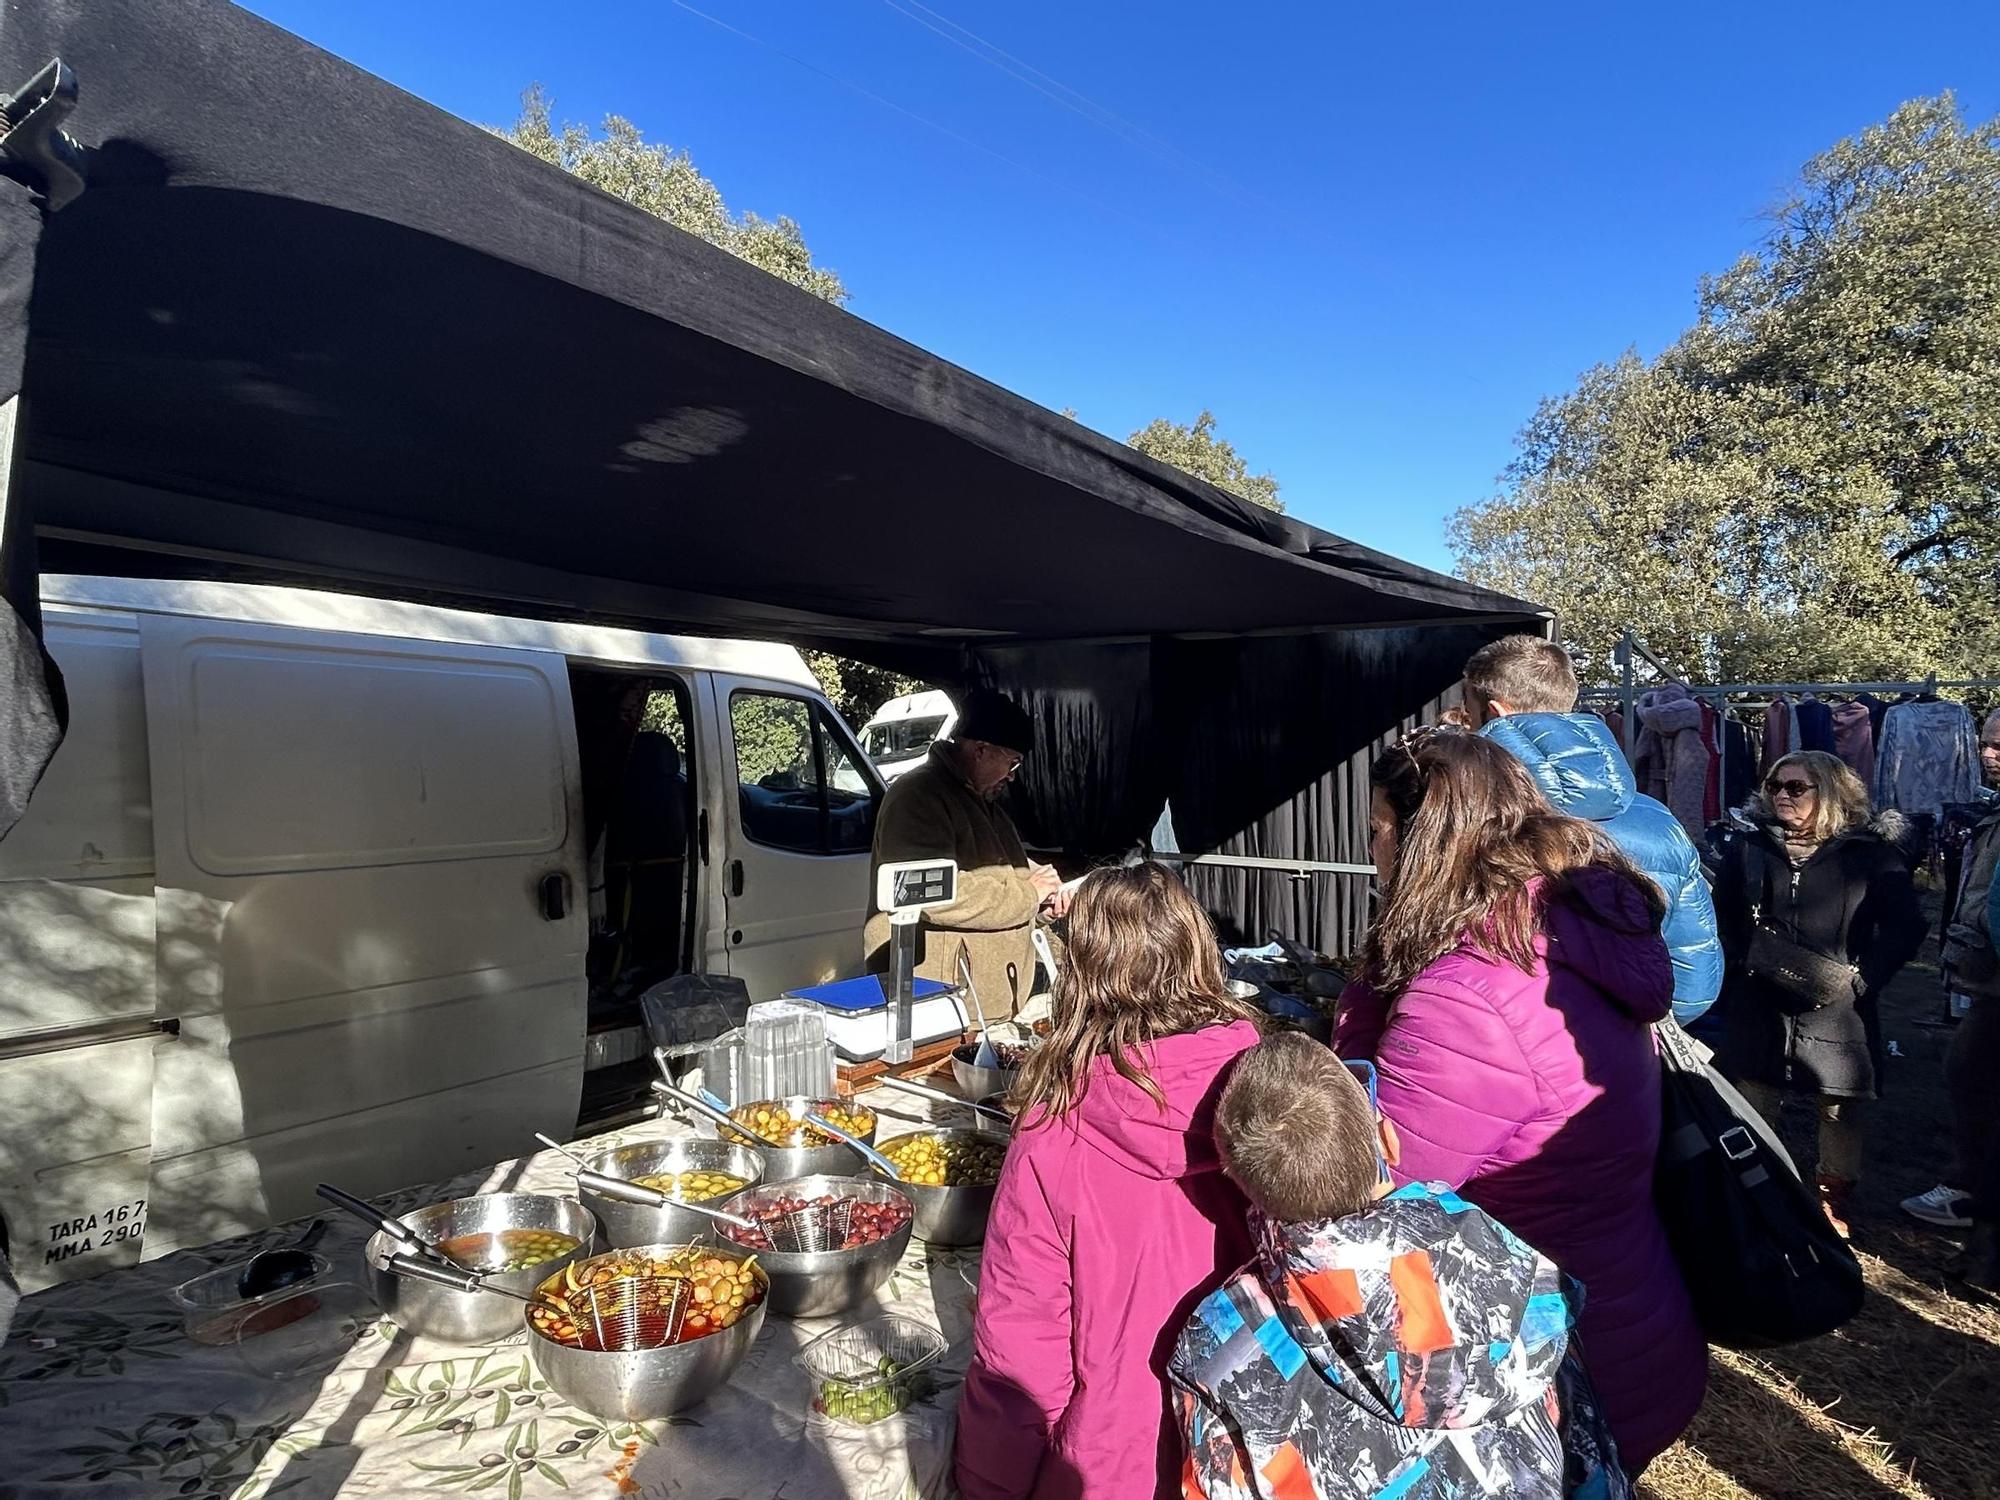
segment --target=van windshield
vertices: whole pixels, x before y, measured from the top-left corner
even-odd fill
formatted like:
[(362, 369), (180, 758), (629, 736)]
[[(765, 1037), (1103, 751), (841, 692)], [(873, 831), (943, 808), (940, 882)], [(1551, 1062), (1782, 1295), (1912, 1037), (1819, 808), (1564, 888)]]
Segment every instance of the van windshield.
[(862, 749), (875, 762), (900, 759), (924, 752), (937, 737), (946, 722), (944, 716), (937, 715), (870, 724), (862, 733)]

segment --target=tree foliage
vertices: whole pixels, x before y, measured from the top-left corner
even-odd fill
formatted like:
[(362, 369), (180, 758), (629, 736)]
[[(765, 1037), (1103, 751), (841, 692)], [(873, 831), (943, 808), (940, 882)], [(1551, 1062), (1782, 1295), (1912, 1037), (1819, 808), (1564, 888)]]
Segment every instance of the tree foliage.
[(1650, 364), (1631, 354), (1586, 372), (1571, 393), (1545, 401), (1525, 429), (1499, 495), (1454, 517), (1451, 542), (1467, 577), (1556, 607), (1572, 642), (1597, 661), (1626, 627), (1687, 671), (1726, 680), (1990, 674), (2000, 662), (2000, 520), (2000, 120), (1969, 126), (1948, 95), (1915, 101), (1807, 164), (1755, 251), (1701, 285), (1697, 322)]
[(519, 147), (619, 198), (825, 300), (843, 304), (848, 294), (837, 272), (815, 265), (798, 224), (786, 216), (770, 221), (749, 213), (738, 216), (728, 209), (717, 186), (697, 169), (687, 152), (646, 140), (638, 126), (619, 116), (608, 116), (599, 135), (576, 123), (554, 124), (550, 99), (538, 85), (525, 92), (520, 118), (501, 134)]
[(1278, 481), (1269, 473), (1251, 475), (1248, 465), (1228, 441), (1215, 436), (1216, 419), (1210, 411), (1203, 410), (1191, 425), (1178, 424), (1160, 417), (1128, 437), (1128, 446), (1269, 510), (1282, 511)]

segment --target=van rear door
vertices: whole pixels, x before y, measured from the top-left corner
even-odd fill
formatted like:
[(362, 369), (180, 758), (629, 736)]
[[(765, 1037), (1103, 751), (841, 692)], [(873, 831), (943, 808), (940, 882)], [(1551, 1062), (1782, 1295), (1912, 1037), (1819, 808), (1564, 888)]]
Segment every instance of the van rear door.
[(578, 769), (566, 663), (560, 655), (147, 615), (141, 624), (156, 836), (159, 1014), (181, 1028), (157, 1055), (148, 1256), (309, 1212), (322, 1179), (366, 1195), (482, 1167), (520, 1152), (534, 1129), (564, 1136), (576, 1119), (585, 1028), (585, 918)]
[(803, 690), (719, 674), (710, 678), (723, 740), (723, 774), (714, 780), (725, 800), (726, 845), (709, 878), (721, 876), (723, 920), (709, 925), (707, 967), (745, 979), (752, 1001), (861, 971), (874, 821), (881, 781), (831, 707)]

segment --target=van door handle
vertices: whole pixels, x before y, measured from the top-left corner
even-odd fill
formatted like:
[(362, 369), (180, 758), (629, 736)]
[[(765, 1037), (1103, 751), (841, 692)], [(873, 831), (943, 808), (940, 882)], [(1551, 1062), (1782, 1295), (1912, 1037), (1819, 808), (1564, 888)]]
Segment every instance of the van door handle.
[(741, 897), (744, 892), (744, 865), (740, 859), (731, 861), (729, 875), (729, 889), (731, 897)]
[(700, 861), (703, 866), (707, 866), (710, 861), (709, 824), (708, 811), (702, 808), (697, 817), (697, 831)]
[(561, 871), (547, 873), (539, 883), (539, 900), (544, 919), (553, 922), (562, 921), (567, 914), (568, 879)]

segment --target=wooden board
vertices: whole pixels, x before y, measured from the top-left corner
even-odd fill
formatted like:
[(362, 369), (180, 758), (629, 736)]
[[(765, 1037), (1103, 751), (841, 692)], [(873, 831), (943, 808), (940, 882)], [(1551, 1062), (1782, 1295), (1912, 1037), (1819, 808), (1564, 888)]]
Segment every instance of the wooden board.
[(942, 1074), (949, 1083), (951, 1076), (949, 1064), (953, 1049), (974, 1038), (969, 1031), (957, 1037), (948, 1036), (914, 1050), (912, 1060), (906, 1064), (889, 1065), (879, 1060), (837, 1066), (836, 1089), (844, 1098), (876, 1087), (875, 1079), (892, 1070), (917, 1082), (935, 1082), (933, 1075)]

